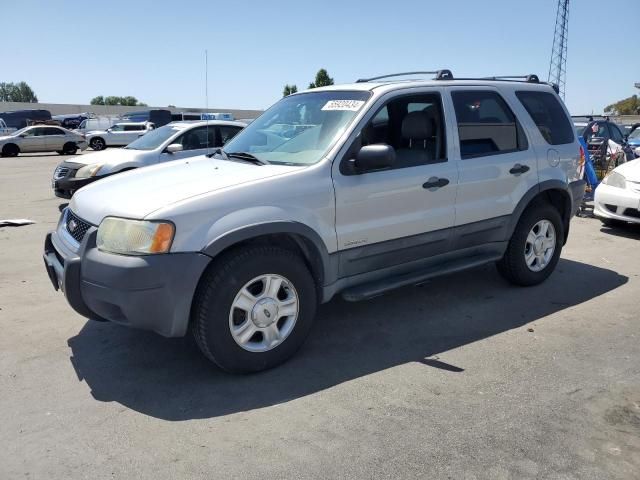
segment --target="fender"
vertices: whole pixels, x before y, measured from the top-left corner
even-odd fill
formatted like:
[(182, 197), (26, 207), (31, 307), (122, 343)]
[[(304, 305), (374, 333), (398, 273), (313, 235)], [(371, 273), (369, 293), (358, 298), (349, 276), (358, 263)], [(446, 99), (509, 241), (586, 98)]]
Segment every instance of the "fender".
[(541, 182), (528, 190), (518, 203), (512, 214), (507, 230), (508, 235), (506, 240), (510, 239), (524, 211), (536, 196), (545, 191), (554, 190), (563, 192), (563, 196), (566, 196), (565, 207), (562, 216), (564, 223), (565, 243), (568, 234), (569, 222), (573, 206), (573, 201), (572, 196), (566, 183), (556, 179)]
[(337, 256), (329, 254), (320, 236), (310, 227), (299, 222), (291, 221), (277, 221), (250, 225), (231, 231), (217, 238), (208, 244), (201, 252), (213, 258), (227, 248), (237, 243), (264, 235), (277, 234), (287, 234), (292, 235), (304, 244), (299, 245), (307, 258), (319, 271), (315, 272), (318, 276), (322, 286), (332, 283), (337, 279), (338, 269)]

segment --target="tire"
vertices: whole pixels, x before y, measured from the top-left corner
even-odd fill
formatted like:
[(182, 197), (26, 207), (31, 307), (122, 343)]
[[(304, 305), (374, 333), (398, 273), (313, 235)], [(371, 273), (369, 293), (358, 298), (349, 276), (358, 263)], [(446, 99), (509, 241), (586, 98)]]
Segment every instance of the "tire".
[(18, 146), (14, 144), (7, 144), (3, 147), (2, 152), (2, 156), (5, 157), (15, 157), (19, 155), (20, 150)]
[[(522, 286), (530, 286), (539, 284), (548, 278), (554, 270), (558, 262), (562, 249), (564, 237), (564, 227), (559, 213), (551, 204), (541, 203), (529, 207), (520, 218), (503, 257), (496, 265), (501, 275), (511, 283)], [(546, 235), (541, 235), (547, 225)], [(536, 238), (536, 242), (531, 242), (532, 238)], [(549, 238), (553, 233), (553, 241)], [(553, 246), (553, 251), (548, 247)]]
[(67, 142), (63, 147), (63, 151), (62, 149), (63, 154), (70, 155), (75, 155), (78, 149), (78, 148), (76, 144), (71, 142)]
[(621, 228), (626, 226), (627, 222), (621, 220), (615, 219), (606, 218), (602, 218), (600, 219), (603, 225), (608, 227), (611, 228)]
[[(204, 355), (224, 370), (233, 373), (248, 373), (261, 371), (277, 366), (291, 357), (302, 346), (308, 335), (314, 318), (317, 305), (316, 286), (311, 274), (300, 257), (291, 251), (276, 246), (255, 246), (230, 251), (214, 261), (203, 275), (195, 294), (191, 315), (191, 332), (197, 345)], [(270, 285), (277, 287), (276, 276), (284, 280), (275, 295), (264, 295), (267, 285), (261, 280), (251, 284), (254, 280), (268, 276), (272, 279)], [(285, 308), (293, 312), (291, 298), (297, 299), (296, 313), (286, 317), (281, 315)], [(282, 333), (281, 338), (269, 337), (274, 328)], [(239, 339), (241, 330), (245, 335), (246, 341), (242, 347)], [(244, 310), (236, 305), (244, 303), (249, 306)], [(251, 291), (251, 296), (242, 295), (242, 291)], [(232, 334), (232, 328), (236, 331), (236, 335)]]
[(92, 139), (91, 138), (90, 144), (89, 144), (92, 149), (97, 151), (106, 149), (106, 144), (104, 140), (100, 137), (96, 137)]

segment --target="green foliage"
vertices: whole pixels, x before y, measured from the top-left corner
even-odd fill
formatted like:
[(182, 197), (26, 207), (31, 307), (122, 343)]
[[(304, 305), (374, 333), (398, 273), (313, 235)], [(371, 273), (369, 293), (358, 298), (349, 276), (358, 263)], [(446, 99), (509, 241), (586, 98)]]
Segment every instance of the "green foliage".
[(90, 103), (93, 105), (111, 105), (134, 106), (147, 106), (146, 104), (138, 101), (135, 97), (131, 96), (119, 97), (121, 96), (109, 96), (105, 97), (101, 96), (97, 96), (92, 99)]
[(12, 83), (0, 82), (0, 101), (13, 102), (20, 102), (37, 103), (38, 101), (37, 97), (29, 85), (26, 82), (22, 81), (16, 84)]
[(604, 112), (615, 115), (636, 115), (640, 114), (640, 99), (637, 94), (632, 96), (624, 99), (612, 104), (605, 107)]
[(291, 85), (286, 84), (284, 87), (283, 92), (283, 97), (285, 97), (292, 94), (297, 92), (298, 90), (296, 85), (295, 84)]
[(314, 82), (310, 83), (308, 88), (311, 89), (335, 84), (333, 78), (329, 77), (328, 73), (326, 69), (322, 68), (317, 73)]

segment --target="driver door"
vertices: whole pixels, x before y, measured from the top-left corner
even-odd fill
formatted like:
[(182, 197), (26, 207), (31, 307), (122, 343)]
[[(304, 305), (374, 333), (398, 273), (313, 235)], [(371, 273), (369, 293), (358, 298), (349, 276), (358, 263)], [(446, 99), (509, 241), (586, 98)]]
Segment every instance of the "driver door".
[(47, 151), (46, 136), (46, 127), (34, 127), (24, 133), (19, 145), (21, 152), (36, 152)]
[(175, 153), (170, 153), (165, 150), (161, 153), (159, 161), (162, 162), (177, 160), (207, 154), (216, 146), (216, 126), (204, 126), (191, 129), (185, 132), (172, 142), (172, 144), (179, 144), (183, 146), (183, 150)]

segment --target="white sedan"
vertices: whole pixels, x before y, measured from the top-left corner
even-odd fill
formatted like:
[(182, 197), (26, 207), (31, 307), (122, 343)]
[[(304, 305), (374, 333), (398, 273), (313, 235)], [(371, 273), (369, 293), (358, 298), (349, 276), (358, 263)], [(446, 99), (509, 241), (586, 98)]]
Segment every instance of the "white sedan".
[(123, 149), (109, 150), (86, 154), (72, 160), (60, 163), (54, 172), (52, 183), (55, 195), (62, 198), (69, 198), (80, 188), (101, 178), (125, 171), (164, 162), (192, 157), (212, 152), (216, 148), (221, 147), (236, 134), (245, 127), (245, 123), (230, 121), (201, 121), (174, 122), (154, 130), (131, 143)]
[(4, 136), (0, 136), (0, 156), (5, 157), (14, 157), (21, 153), (38, 152), (48, 152), (55, 151), (60, 154), (74, 155), (78, 150), (83, 150), (87, 148), (87, 143), (85, 138), (81, 135), (58, 126), (36, 125), (34, 126), (29, 126)]
[(627, 222), (640, 223), (640, 158), (620, 165), (607, 175), (596, 189), (594, 199), (594, 214), (601, 219), (605, 225), (620, 225)]

